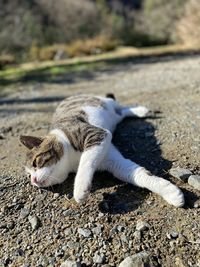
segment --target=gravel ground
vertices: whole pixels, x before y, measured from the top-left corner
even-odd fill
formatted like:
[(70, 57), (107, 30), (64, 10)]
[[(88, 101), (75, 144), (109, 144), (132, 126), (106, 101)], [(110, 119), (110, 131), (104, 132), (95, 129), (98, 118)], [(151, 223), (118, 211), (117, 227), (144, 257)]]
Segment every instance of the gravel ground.
[[(200, 192), (187, 183), (171, 177), (169, 170), (173, 167), (182, 167), (188, 169), (194, 174), (199, 174), (200, 148), (200, 57), (196, 56), (188, 58), (170, 58), (135, 61), (108, 67), (102, 70), (57, 76), (52, 82), (19, 84), (17, 91), (0, 100), (0, 232), (0, 266), (45, 266), (58, 266), (66, 260), (81, 262), (81, 266), (119, 266), (120, 262), (127, 257), (139, 252), (148, 253), (150, 266), (184, 267), (189, 266), (196, 267), (200, 266)], [(184, 208), (177, 209), (169, 205), (158, 196), (145, 190), (121, 183), (108, 173), (96, 173), (91, 194), (86, 204), (78, 206), (72, 198), (73, 178), (73, 173), (64, 184), (43, 190), (34, 188), (24, 174), (24, 167), (25, 159), (24, 150), (18, 141), (19, 134), (33, 134), (38, 135), (47, 133), (53, 112), (58, 103), (58, 99), (76, 93), (91, 93), (103, 95), (107, 92), (113, 92), (123, 104), (139, 103), (152, 109), (154, 115), (145, 120), (139, 120), (127, 119), (119, 125), (113, 140), (124, 155), (147, 167), (155, 174), (161, 175), (181, 187), (186, 197), (186, 204)]]

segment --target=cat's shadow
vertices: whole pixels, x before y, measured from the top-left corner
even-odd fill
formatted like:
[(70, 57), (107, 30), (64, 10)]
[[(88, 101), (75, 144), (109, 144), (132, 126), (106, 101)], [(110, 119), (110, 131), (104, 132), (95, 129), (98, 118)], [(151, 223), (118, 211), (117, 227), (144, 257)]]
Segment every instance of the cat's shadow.
[[(118, 125), (113, 137), (113, 142), (121, 152), (125, 158), (128, 158), (149, 170), (154, 174), (164, 178), (169, 179), (168, 170), (172, 167), (172, 162), (162, 157), (160, 142), (155, 135), (155, 127), (149, 120), (128, 118)], [(100, 211), (104, 213), (117, 214), (123, 214), (137, 209), (149, 195), (149, 191), (145, 189), (139, 188), (129, 184), (124, 183), (113, 177), (113, 175), (107, 172), (97, 172), (94, 176), (90, 199), (95, 193), (101, 196), (98, 206)], [(60, 185), (58, 185), (48, 189), (54, 192), (57, 192), (61, 195), (67, 195), (68, 198), (72, 198), (73, 194), (74, 174), (70, 174), (67, 180)], [(185, 189), (184, 194), (186, 198), (187, 207), (192, 207), (197, 198), (193, 193)], [(153, 119), (159, 119), (158, 115), (150, 118)]]
[[(153, 174), (162, 175), (163, 177), (163, 170), (167, 171), (171, 167), (172, 163), (161, 156), (160, 144), (155, 135), (155, 128), (153, 124), (145, 120), (128, 118), (118, 125), (113, 137), (113, 142), (125, 157), (130, 159), (151, 171)], [(149, 193), (147, 190), (135, 187), (132, 185), (123, 183), (107, 172), (97, 172), (93, 180), (92, 190), (92, 194), (98, 190), (103, 191), (103, 199), (99, 204), (99, 210), (102, 212), (108, 212), (113, 214), (120, 213), (125, 213), (136, 209), (142, 203)], [(62, 185), (53, 186), (53, 192), (59, 192), (59, 194), (67, 194), (69, 198), (72, 197), (74, 174), (71, 174), (68, 178)]]
[[(151, 172), (156, 175), (161, 176), (166, 178), (167, 171), (171, 168), (172, 164), (169, 160), (163, 159), (160, 146), (160, 141), (156, 138), (155, 133), (156, 128), (153, 124), (146, 120), (140, 119), (127, 118), (123, 122), (119, 124), (114, 134), (113, 142), (121, 152), (125, 158), (128, 158), (140, 165), (144, 167)], [(109, 180), (110, 178), (109, 185), (112, 181), (114, 187), (118, 182), (115, 192), (109, 193), (105, 193), (103, 200), (99, 205), (99, 209), (103, 212), (108, 212), (113, 214), (117, 214), (126, 213), (137, 209), (144, 201), (148, 197), (149, 191), (141, 188), (136, 187), (132, 185), (119, 182), (110, 174)], [(99, 187), (98, 185), (102, 184), (104, 187), (104, 180), (97, 177), (96, 181), (94, 183), (94, 189)], [(151, 119), (156, 119), (160, 117), (151, 117)]]

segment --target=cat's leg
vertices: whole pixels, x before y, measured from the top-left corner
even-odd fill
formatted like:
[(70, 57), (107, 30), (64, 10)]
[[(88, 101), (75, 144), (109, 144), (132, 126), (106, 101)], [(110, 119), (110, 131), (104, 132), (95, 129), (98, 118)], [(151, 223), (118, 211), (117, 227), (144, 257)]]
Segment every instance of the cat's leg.
[(96, 127), (91, 126), (92, 130), (91, 130), (89, 135), (85, 138), (85, 145), (84, 143), (85, 148), (81, 156), (79, 164), (77, 173), (75, 178), (74, 191), (74, 197), (76, 201), (76, 202), (80, 203), (84, 201), (88, 196), (89, 195), (92, 184), (93, 175), (97, 168), (105, 157), (109, 150), (111, 143), (112, 136), (111, 132), (105, 129), (101, 129)]
[(120, 110), (123, 117), (123, 118), (128, 117), (136, 117), (143, 118), (147, 116), (149, 112), (149, 111), (146, 107), (142, 106), (136, 106), (134, 107), (122, 107)]
[(117, 149), (112, 144), (107, 156), (101, 165), (101, 170), (106, 170), (112, 173), (116, 177), (125, 182), (127, 182), (140, 187), (145, 188), (163, 197), (168, 203), (173, 205), (177, 207), (182, 207), (184, 204), (184, 196), (181, 190), (170, 182), (162, 178), (152, 175), (144, 168), (140, 166), (128, 159), (125, 159)]

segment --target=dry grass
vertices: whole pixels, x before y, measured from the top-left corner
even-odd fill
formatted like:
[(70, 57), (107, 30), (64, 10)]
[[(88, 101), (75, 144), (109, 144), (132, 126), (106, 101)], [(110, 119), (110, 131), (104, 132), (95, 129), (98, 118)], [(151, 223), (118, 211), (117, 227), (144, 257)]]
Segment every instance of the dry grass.
[(15, 67), (11, 67), (4, 70), (0, 71), (0, 78), (5, 79), (13, 79), (18, 78), (22, 75), (27, 74), (34, 71), (40, 72), (47, 68), (50, 70), (51, 68), (53, 69), (58, 68), (56, 74), (59, 74), (59, 69), (63, 70), (64, 67), (66, 71), (69, 70), (79, 68), (79, 66), (85, 66), (85, 69), (93, 65), (97, 66), (97, 64), (102, 63), (107, 63), (111, 62), (113, 63), (124, 60), (145, 57), (156, 57), (170, 55), (194, 53), (200, 52), (200, 46), (182, 45), (172, 45), (168, 46), (159, 46), (151, 48), (144, 48), (124, 47), (120, 47), (114, 51), (109, 52), (96, 55), (83, 56), (79, 57), (69, 58), (65, 60), (61, 60), (55, 61), (50, 60), (41, 62), (33, 62), (21, 64)]
[(51, 46), (41, 47), (41, 48), (35, 45), (31, 47), (29, 52), (29, 56), (32, 61), (41, 61), (54, 60), (78, 57), (89, 55), (99, 54), (113, 50), (117, 47), (118, 43), (117, 41), (109, 38), (105, 36), (97, 36), (97, 37), (89, 39), (83, 40), (78, 40), (66, 45), (64, 44), (56, 44)]
[(180, 20), (177, 25), (177, 35), (180, 41), (185, 44), (192, 45), (199, 45), (200, 43), (200, 1), (198, 0), (189, 0), (187, 4), (185, 6), (185, 10), (184, 14)]

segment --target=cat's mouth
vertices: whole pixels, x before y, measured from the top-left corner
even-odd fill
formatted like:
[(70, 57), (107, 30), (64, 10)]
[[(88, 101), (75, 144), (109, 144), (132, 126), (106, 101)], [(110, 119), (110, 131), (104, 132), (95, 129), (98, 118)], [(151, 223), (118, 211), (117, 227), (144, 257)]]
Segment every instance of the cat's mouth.
[(31, 183), (33, 186), (40, 187), (46, 187), (47, 185), (47, 179), (41, 181), (36, 178), (38, 177), (31, 177)]

